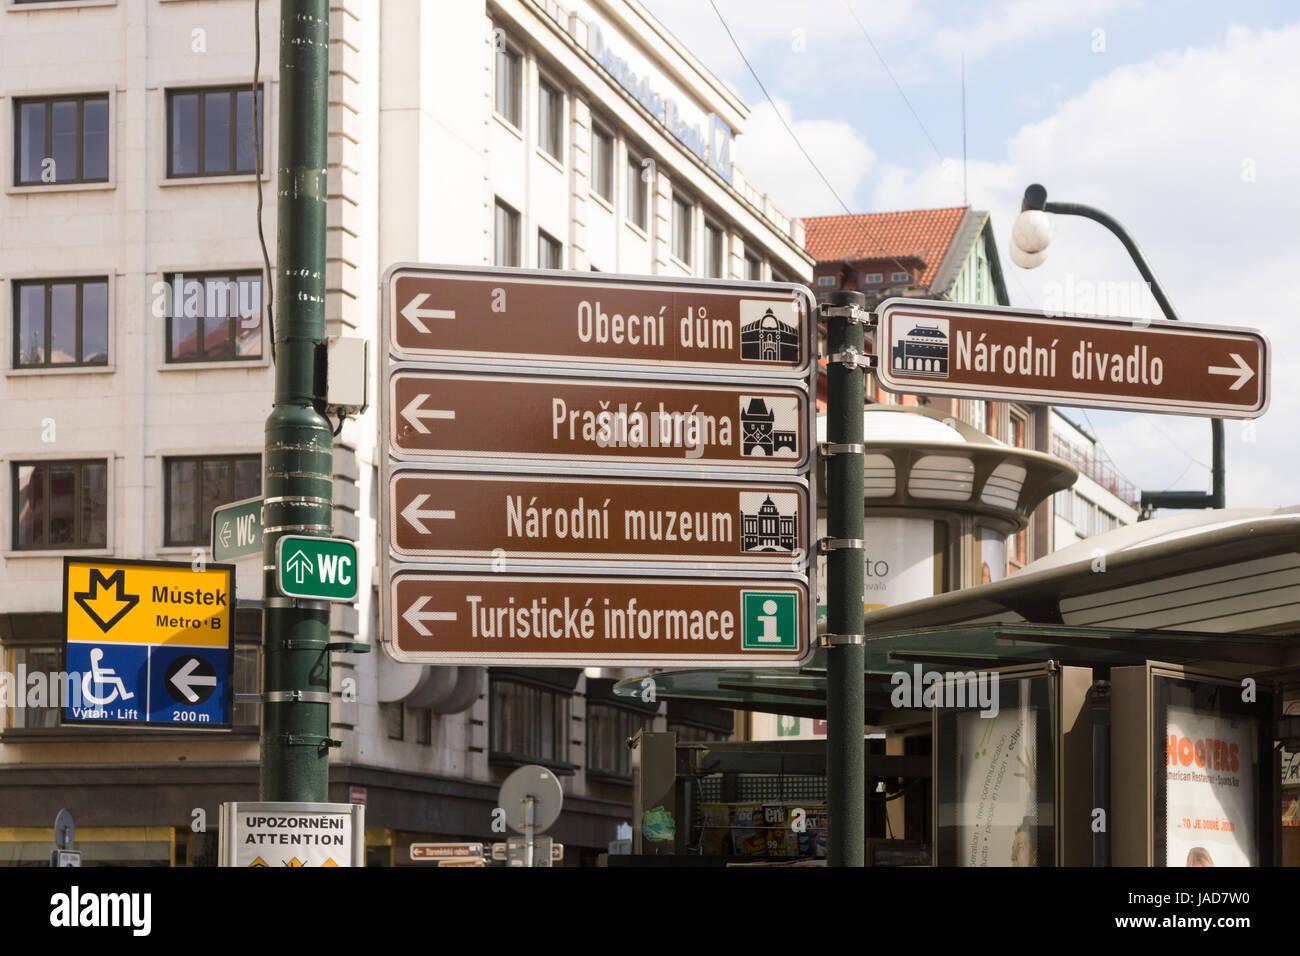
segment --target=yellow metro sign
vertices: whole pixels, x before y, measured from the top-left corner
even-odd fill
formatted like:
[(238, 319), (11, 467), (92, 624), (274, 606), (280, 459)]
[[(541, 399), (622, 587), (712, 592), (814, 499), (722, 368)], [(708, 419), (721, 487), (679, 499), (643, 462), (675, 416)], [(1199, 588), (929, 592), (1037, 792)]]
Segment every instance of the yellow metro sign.
[(209, 566), (197, 571), (190, 564), (123, 560), (66, 559), (65, 564), (64, 597), (68, 642), (151, 644), (174, 644), (193, 647), (225, 647), (229, 644), (234, 599), (233, 570), (230, 566)]

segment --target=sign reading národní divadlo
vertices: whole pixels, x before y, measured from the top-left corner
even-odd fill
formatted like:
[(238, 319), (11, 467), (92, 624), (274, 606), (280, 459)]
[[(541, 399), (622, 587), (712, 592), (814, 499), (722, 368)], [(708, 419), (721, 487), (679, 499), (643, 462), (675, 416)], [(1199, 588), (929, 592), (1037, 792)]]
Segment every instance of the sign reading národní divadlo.
[(283, 802), (231, 802), (221, 804), (219, 865), (225, 867), (339, 867), (364, 866), (364, 806), (348, 804)]

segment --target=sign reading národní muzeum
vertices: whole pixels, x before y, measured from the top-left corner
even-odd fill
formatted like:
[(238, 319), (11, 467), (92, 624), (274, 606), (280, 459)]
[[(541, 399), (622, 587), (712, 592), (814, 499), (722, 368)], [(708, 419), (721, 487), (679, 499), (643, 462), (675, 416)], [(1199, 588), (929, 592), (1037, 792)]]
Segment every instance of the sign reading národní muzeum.
[(810, 473), (814, 457), (815, 303), (802, 285), (398, 265), (385, 276), (381, 426), (386, 445), (381, 490), (384, 641), (392, 657), (410, 662), (542, 665), (795, 665), (810, 655), (814, 608), (809, 585), (816, 510)]

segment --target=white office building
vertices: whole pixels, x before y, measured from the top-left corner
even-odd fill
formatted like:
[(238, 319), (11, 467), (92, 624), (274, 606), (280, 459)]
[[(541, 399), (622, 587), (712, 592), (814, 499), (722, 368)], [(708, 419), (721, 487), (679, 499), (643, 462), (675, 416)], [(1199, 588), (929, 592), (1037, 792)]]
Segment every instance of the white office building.
[(1137, 522), (1139, 515), (1140, 491), (1119, 473), (1098, 448), (1095, 436), (1068, 417), (1072, 411), (1052, 408), (1050, 419), (1051, 452), (1057, 457), (1075, 466), (1079, 473), (1077, 482), (1070, 488), (1053, 495), (1052, 550), (1059, 550), (1083, 540)]
[[(279, 3), (261, 2), (261, 66), (254, 92), (254, 0), (2, 0), (0, 21), (0, 355), (0, 647), (6, 672), (59, 669), (63, 555), (190, 561), (209, 552), (209, 517), (214, 505), (261, 494), (263, 426), (271, 406), (273, 371), (257, 220), (259, 148), (265, 206), (261, 221), (275, 270)], [(813, 274), (799, 222), (783, 214), (742, 174), (747, 107), (633, 0), (335, 0), (330, 5), (327, 321), (330, 333), (376, 337), (381, 273), (399, 260), (805, 281)], [(335, 446), (334, 534), (358, 540), (362, 565), (361, 600), (333, 613), (337, 637), (368, 642), (370, 655), (335, 655), (331, 799), (367, 801), (370, 862), (404, 862), (411, 839), (489, 838), (498, 782), (521, 761), (551, 765), (565, 782), (566, 812), (553, 832), (578, 858), (605, 846), (629, 812), (631, 778), (624, 738), (648, 721), (706, 737), (730, 732), (723, 712), (613, 702), (608, 679), (560, 669), (503, 672), (396, 665), (379, 650), (376, 587), (377, 421), (374, 410), (344, 426)], [(86, 860), (206, 861), (214, 844), (190, 828), (196, 806), (213, 822), (220, 801), (257, 797), (257, 705), (243, 703), (228, 734), (59, 725), (57, 708), (5, 708), (0, 733), (0, 862), (44, 858), (54, 792), (74, 809)], [(260, 556), (237, 561), (236, 691), (253, 694), (260, 684)]]

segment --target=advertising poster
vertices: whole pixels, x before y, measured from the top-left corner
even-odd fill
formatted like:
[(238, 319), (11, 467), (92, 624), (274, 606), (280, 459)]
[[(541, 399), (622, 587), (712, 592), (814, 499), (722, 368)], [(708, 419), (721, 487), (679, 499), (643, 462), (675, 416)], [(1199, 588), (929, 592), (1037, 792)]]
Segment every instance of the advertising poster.
[(1255, 764), (1256, 723), (1253, 719), (1201, 714), (1187, 707), (1171, 706), (1167, 709), (1166, 775), (1166, 865), (1172, 867), (1257, 866), (1255, 806), (1257, 779)]
[(982, 717), (977, 711), (957, 714), (957, 803), (958, 865), (968, 867), (1009, 866), (1028, 867), (1037, 866), (1037, 826), (1036, 707), (1025, 706), (1001, 711), (996, 717)]

